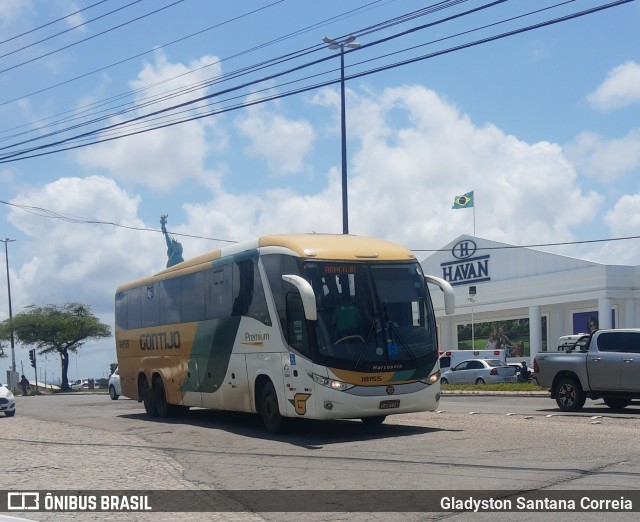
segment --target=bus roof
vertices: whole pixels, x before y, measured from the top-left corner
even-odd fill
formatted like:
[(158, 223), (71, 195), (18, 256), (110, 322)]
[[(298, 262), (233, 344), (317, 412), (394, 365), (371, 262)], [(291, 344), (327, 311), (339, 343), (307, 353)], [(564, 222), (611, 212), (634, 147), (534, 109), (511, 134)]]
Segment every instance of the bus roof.
[(152, 276), (128, 283), (121, 287), (127, 287), (168, 274), (179, 271), (186, 272), (194, 271), (201, 265), (224, 257), (259, 248), (278, 247), (289, 250), (300, 257), (322, 260), (353, 261), (406, 261), (415, 260), (414, 254), (409, 250), (399, 245), (386, 241), (369, 237), (344, 234), (288, 234), (263, 236), (256, 239), (223, 247), (190, 259), (166, 269)]

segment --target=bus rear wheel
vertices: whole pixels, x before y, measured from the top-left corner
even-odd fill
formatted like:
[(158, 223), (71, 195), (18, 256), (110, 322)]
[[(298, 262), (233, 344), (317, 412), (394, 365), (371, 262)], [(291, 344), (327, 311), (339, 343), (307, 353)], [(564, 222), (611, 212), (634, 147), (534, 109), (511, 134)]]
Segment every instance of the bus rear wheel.
[(152, 390), (149, 386), (146, 377), (139, 383), (139, 396), (143, 402), (146, 413), (151, 417), (157, 417), (157, 411), (155, 403), (155, 398)]
[(155, 406), (158, 417), (162, 418), (166, 418), (172, 415), (172, 407), (167, 403), (166, 398), (165, 391), (163, 383), (162, 378), (157, 376), (154, 381), (153, 394), (155, 402)]
[(261, 392), (260, 411), (265, 428), (269, 433), (274, 434), (282, 433), (284, 431), (285, 419), (281, 416), (276, 391), (271, 381), (267, 381), (264, 385)]

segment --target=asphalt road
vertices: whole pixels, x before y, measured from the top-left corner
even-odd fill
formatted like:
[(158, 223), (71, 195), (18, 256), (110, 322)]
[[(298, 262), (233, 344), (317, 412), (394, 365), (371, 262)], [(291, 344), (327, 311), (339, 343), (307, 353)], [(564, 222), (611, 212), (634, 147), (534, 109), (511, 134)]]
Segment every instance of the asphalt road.
[[(542, 397), (455, 396), (442, 398), (439, 412), (390, 416), (383, 426), (372, 428), (358, 421), (296, 422), (290, 434), (275, 436), (266, 434), (256, 416), (196, 410), (183, 418), (162, 421), (147, 418), (140, 404), (124, 398), (112, 402), (107, 395), (78, 394), (40, 397), (18, 397), (16, 417), (0, 419), (0, 449), (5, 457), (4, 476), (15, 489), (57, 489), (278, 490), (333, 491), (394, 490), (405, 492), (432, 490), (448, 492), (483, 490), (491, 492), (557, 490), (637, 490), (640, 486), (640, 443), (637, 435), (640, 410), (636, 405), (623, 414), (614, 414), (597, 402), (588, 403), (583, 414), (561, 414), (552, 400)], [(184, 520), (260, 520), (277, 521), (336, 520), (454, 520), (514, 519), (513, 513), (381, 513), (247, 513), (235, 512), (180, 515)], [(169, 514), (111, 515), (67, 513), (52, 515), (39, 513), (39, 520), (171, 520)], [(556, 520), (558, 513), (517, 513), (518, 520)], [(563, 518), (602, 520), (603, 513), (562, 514)], [(632, 514), (616, 514), (618, 518), (636, 519)]]

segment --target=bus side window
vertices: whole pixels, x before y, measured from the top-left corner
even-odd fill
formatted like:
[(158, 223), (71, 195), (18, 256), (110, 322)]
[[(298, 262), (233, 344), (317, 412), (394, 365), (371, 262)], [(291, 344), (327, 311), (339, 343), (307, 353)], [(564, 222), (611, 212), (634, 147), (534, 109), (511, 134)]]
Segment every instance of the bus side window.
[(175, 278), (171, 279), (168, 279), (161, 282), (162, 294), (162, 304), (160, 316), (160, 324), (174, 324), (181, 321), (180, 315), (181, 295), (181, 283), (180, 278)]
[(278, 254), (269, 254), (262, 257), (262, 262), (265, 269), (276, 309), (278, 319), (284, 336), (288, 335), (286, 316), (286, 295), (291, 288), (289, 283), (285, 283), (282, 279), (283, 274), (299, 275), (299, 270), (296, 259), (294, 257)]
[(306, 321), (301, 295), (291, 292), (286, 294), (286, 300), (287, 332), (286, 330), (287, 341), (290, 346), (302, 354), (309, 354), (309, 348)]
[(206, 317), (209, 319), (225, 318), (231, 316), (231, 300), (232, 290), (231, 265), (228, 264), (206, 272)]
[(271, 326), (271, 321), (266, 304), (266, 300), (259, 271), (257, 265), (257, 258), (252, 258), (235, 263), (234, 267), (233, 282), (233, 303), (232, 316), (247, 316), (262, 322), (267, 325)]
[(115, 314), (115, 321), (117, 326), (124, 329), (128, 329), (128, 315), (127, 303), (128, 291), (124, 291), (120, 292), (116, 295)]
[(183, 322), (189, 322), (203, 320), (205, 317), (205, 291), (204, 272), (198, 272), (186, 275), (181, 278), (181, 317)]
[(128, 289), (128, 309), (127, 313), (128, 319), (128, 328), (131, 329), (141, 328), (142, 308), (141, 298), (142, 294), (142, 287)]
[(155, 291), (159, 283), (152, 283), (142, 288), (142, 327), (158, 326), (159, 322), (160, 304), (159, 305), (160, 295)]

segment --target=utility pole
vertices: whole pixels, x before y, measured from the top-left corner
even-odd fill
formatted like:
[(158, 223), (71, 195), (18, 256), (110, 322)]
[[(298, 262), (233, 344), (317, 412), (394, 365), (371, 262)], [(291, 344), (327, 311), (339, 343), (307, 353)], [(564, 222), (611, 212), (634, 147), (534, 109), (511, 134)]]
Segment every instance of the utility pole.
[(348, 221), (348, 207), (347, 184), (347, 157), (346, 136), (345, 91), (344, 64), (344, 53), (345, 47), (353, 49), (357, 48), (361, 45), (355, 41), (356, 35), (351, 35), (341, 41), (326, 37), (322, 40), (333, 50), (340, 49), (341, 65), (341, 134), (342, 156), (342, 197), (343, 219), (343, 234), (349, 234)]
[[(8, 296), (9, 318), (11, 323), (12, 317), (12, 307), (10, 283), (8, 252), (8, 243), (16, 241), (12, 239), (6, 238), (0, 241), (5, 242), (6, 273)], [(13, 327), (11, 327), (10, 337), (11, 355), (12, 364), (11, 368), (10, 389), (14, 389), (17, 385), (15, 354), (15, 344)]]

